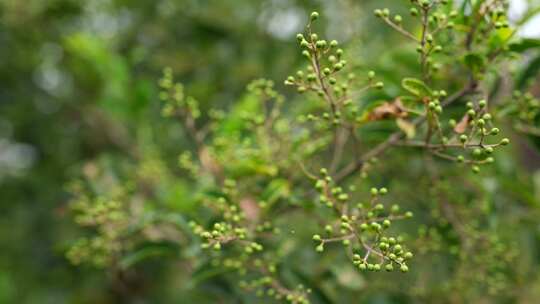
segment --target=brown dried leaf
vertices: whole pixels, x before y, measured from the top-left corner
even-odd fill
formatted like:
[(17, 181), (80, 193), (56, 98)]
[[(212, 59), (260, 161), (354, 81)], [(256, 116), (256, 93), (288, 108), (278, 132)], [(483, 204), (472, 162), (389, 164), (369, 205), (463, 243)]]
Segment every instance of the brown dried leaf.
[(385, 102), (372, 110), (368, 117), (368, 120), (373, 121), (394, 118), (402, 118), (407, 116), (408, 114), (405, 109), (399, 98), (396, 98), (394, 102), (390, 103), (391, 102)]
[(247, 219), (251, 221), (256, 221), (258, 217), (260, 212), (259, 207), (255, 200), (252, 198), (247, 197), (242, 199), (241, 200), (239, 204)]
[(466, 114), (461, 120), (460, 122), (455, 125), (454, 130), (456, 133), (461, 134), (465, 132), (469, 124), (470, 119), (468, 115)]

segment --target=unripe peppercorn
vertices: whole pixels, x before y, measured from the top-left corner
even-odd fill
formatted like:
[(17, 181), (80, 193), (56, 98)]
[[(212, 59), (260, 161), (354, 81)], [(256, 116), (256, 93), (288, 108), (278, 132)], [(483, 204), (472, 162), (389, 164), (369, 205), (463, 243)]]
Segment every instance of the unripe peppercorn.
[(319, 48), (325, 48), (327, 44), (328, 43), (324, 40), (318, 40), (316, 43), (316, 47)]
[(323, 74), (328, 75), (332, 72), (331, 71), (329, 68), (324, 68), (323, 70)]
[(374, 9), (374, 15), (379, 18), (382, 17), (383, 14), (381, 10), (380, 9), (376, 9), (375, 11)]
[(468, 138), (467, 135), (463, 134), (461, 134), (459, 140), (460, 138), (460, 142), (464, 143), (466, 142)]
[(383, 187), (384, 188), (380, 188), (379, 191), (380, 194), (383, 195), (387, 194), (388, 191), (387, 188)]
[(477, 166), (473, 166), (471, 169), (474, 174), (475, 172), (475, 174), (480, 172), (480, 168)]
[(317, 234), (316, 234), (314, 235), (313, 235), (312, 239), (315, 241), (321, 241), (321, 236)]
[(324, 246), (322, 242), (321, 244), (316, 247), (316, 252), (323, 252), (324, 250)]
[(375, 84), (375, 88), (380, 89), (382, 89), (384, 87), (384, 83), (382, 82), (378, 82)]
[(375, 76), (375, 72), (373, 71), (369, 71), (368, 74), (368, 79), (370, 79), (370, 80), (374, 78)]
[(510, 142), (508, 138), (503, 138), (500, 143), (500, 144), (504, 146), (509, 144)]
[(400, 24), (402, 21), (402, 17), (400, 15), (396, 15), (395, 17), (394, 15), (394, 21), (396, 24)]
[(418, 15), (418, 11), (417, 9), (413, 7), (413, 9), (412, 7), (409, 11), (411, 15), (412, 16), (414, 17)]
[(496, 135), (499, 134), (500, 130), (497, 128), (492, 128), (490, 132), (492, 135)]
[(487, 104), (486, 100), (480, 100), (478, 103), (478, 104), (480, 108), (484, 108)]
[(310, 16), (310, 20), (313, 21), (317, 20), (319, 17), (319, 13), (315, 11), (313, 12), (312, 12)]
[(378, 194), (378, 192), (379, 192), (377, 188), (371, 188), (370, 192), (372, 196), (373, 195), (374, 196)]
[(404, 254), (404, 258), (407, 259), (411, 259), (413, 256), (412, 252), (407, 252)]
[(336, 47), (338, 44), (339, 43), (335, 40), (332, 40), (330, 43), (330, 47)]
[(408, 272), (409, 271), (408, 267), (404, 264), (402, 264), (400, 268), (400, 271), (404, 273)]
[(385, 267), (386, 271), (390, 271), (389, 272), (393, 271), (393, 269), (394, 269), (392, 264), (387, 264)]

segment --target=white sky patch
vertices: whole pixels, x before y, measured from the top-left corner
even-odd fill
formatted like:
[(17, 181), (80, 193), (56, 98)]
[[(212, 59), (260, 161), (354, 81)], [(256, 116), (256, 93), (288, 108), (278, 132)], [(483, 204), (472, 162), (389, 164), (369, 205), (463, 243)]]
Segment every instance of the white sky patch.
[(299, 30), (302, 19), (299, 12), (293, 9), (288, 9), (286, 10), (278, 11), (269, 18), (268, 23), (268, 31), (274, 36), (281, 39), (288, 39), (295, 33)]
[[(526, 38), (540, 38), (540, 14), (537, 15), (528, 20), (525, 24), (521, 26), (520, 30), (518, 32), (518, 36)], [(515, 22), (521, 19), (526, 13), (529, 8), (529, 3), (525, 0), (511, 0), (510, 3), (508, 15), (511, 21)]]

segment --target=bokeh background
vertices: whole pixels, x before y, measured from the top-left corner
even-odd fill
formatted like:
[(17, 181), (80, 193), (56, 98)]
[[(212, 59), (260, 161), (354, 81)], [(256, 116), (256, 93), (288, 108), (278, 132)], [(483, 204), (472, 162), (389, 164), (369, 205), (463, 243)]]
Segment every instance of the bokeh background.
[[(157, 82), (164, 67), (171, 67), (176, 76), (201, 103), (203, 111), (211, 106), (224, 107), (238, 100), (251, 80), (261, 77), (275, 80), (279, 89), (287, 95), (293, 95), (290, 89), (285, 89), (282, 82), (302, 61), (294, 36), (302, 29), (311, 10), (322, 11), (321, 32), (346, 44), (349, 58), (359, 67), (376, 66), (390, 90), (399, 85), (398, 70), (414, 64), (406, 55), (400, 63), (394, 60), (402, 39), (372, 16), (373, 9), (385, 6), (406, 15), (406, 1), (354, 0), (318, 1), (282, 0), (32, 0), (0, 0), (0, 303), (117, 303), (106, 273), (98, 269), (71, 266), (65, 257), (66, 250), (79, 233), (69, 214), (65, 185), (78, 174), (85, 163), (98, 159), (114, 167), (118, 159), (157, 153), (174, 163), (178, 149), (186, 141), (181, 132), (167, 124), (160, 116)], [(179, 300), (192, 283), (183, 275), (181, 267), (167, 267), (165, 262), (153, 261), (144, 270), (146, 280), (139, 287), (138, 303), (185, 303)], [(540, 15), (536, 16), (538, 4), (533, 1), (511, 0), (510, 18), (525, 24), (519, 34), (523, 37), (540, 38)], [(540, 186), (538, 154), (533, 145), (525, 141), (513, 152)], [(538, 81), (538, 64), (531, 68), (527, 63), (539, 62), (540, 51), (534, 48), (527, 55), (523, 69), (529, 68), (528, 82)], [(183, 210), (182, 200), (172, 200), (178, 210)], [(183, 196), (188, 189), (177, 189), (176, 196)]]

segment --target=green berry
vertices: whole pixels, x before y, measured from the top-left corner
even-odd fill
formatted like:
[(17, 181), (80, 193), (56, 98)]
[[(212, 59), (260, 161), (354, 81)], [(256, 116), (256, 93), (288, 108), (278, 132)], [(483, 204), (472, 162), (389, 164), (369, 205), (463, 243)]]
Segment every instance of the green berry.
[(400, 268), (400, 271), (404, 273), (408, 272), (409, 270), (407, 266), (408, 265), (402, 264)]
[(313, 12), (312, 12), (310, 16), (310, 20), (313, 21), (317, 20), (319, 17), (319, 13), (315, 11)]
[(478, 104), (480, 108), (484, 108), (487, 104), (486, 100), (480, 100), (478, 103)]

